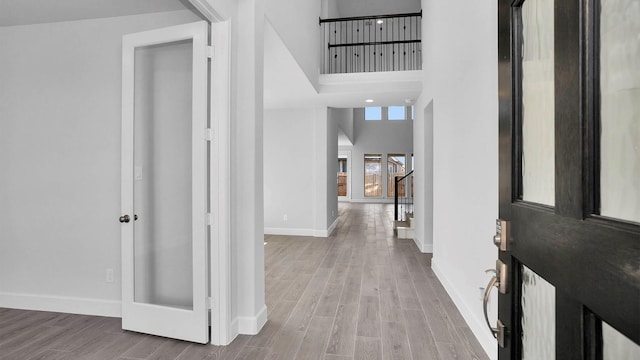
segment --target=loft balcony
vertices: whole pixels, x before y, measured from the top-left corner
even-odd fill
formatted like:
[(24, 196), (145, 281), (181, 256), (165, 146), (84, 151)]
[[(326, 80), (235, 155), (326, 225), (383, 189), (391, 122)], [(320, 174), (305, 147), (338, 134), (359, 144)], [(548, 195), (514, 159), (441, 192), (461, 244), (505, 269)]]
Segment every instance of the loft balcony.
[(322, 38), (322, 57), (321, 74), (334, 74), (422, 70), (421, 28), (422, 12), (415, 13), (324, 19), (320, 19)]

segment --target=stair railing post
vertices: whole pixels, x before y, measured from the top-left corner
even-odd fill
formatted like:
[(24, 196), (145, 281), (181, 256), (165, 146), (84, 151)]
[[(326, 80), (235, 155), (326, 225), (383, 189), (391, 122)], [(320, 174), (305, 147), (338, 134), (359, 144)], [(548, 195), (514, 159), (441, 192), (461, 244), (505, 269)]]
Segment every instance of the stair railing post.
[(398, 219), (398, 178), (396, 177), (394, 177), (394, 220), (397, 221)]

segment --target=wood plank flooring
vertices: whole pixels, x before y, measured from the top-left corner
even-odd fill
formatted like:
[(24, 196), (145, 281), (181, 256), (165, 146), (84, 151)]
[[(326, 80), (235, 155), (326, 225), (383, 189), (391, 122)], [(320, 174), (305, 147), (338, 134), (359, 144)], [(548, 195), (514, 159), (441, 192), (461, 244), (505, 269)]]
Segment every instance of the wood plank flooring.
[(269, 311), (269, 321), (257, 336), (239, 336), (230, 346), (222, 347), (194, 344), (170, 339), (122, 331), (120, 319), (0, 308), (0, 360), (41, 360), (102, 359), (123, 360), (154, 359), (188, 360), (239, 359), (261, 360), (317, 359), (321, 360), (426, 359), (489, 359), (486, 355), (430, 268), (430, 255), (420, 253), (412, 240), (398, 240), (393, 235), (391, 206), (380, 204), (354, 204), (340, 203), (339, 226), (330, 238), (319, 238), (265, 235), (266, 301)]

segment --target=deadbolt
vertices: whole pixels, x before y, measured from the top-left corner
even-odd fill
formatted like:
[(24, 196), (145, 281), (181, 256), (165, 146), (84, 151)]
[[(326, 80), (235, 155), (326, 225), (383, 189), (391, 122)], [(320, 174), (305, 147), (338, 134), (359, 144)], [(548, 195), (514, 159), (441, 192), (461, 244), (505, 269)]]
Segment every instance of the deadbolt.
[(496, 222), (496, 233), (493, 238), (494, 244), (502, 251), (508, 251), (508, 221), (497, 219)]
[(129, 223), (130, 221), (130, 216), (128, 215), (124, 215), (119, 217), (119, 221), (122, 223)]

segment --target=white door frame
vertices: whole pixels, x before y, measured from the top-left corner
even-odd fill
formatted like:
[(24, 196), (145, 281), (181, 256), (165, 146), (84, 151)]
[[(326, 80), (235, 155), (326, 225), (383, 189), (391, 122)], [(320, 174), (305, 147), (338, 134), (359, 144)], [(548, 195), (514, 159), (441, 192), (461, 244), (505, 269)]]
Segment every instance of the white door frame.
[(210, 74), (210, 127), (215, 135), (210, 147), (209, 181), (210, 185), (209, 201), (210, 221), (209, 234), (210, 242), (209, 253), (210, 265), (211, 331), (210, 341), (212, 345), (228, 345), (238, 334), (237, 326), (233, 326), (231, 310), (232, 293), (231, 286), (231, 264), (230, 237), (231, 220), (230, 191), (230, 152), (231, 66), (231, 23), (212, 7), (208, 0), (188, 0), (209, 21), (211, 28), (210, 36), (212, 48)]
[(209, 201), (212, 218), (212, 223), (210, 227), (210, 295), (213, 301), (211, 309), (211, 345), (228, 345), (238, 334), (238, 330), (232, 327), (231, 300), (231, 271), (230, 262), (231, 258), (230, 243), (230, 171), (230, 94), (230, 42), (231, 30), (229, 21), (211, 22), (211, 37), (213, 52), (211, 61), (210, 82), (210, 127), (214, 133), (214, 139), (210, 147), (210, 171), (209, 176), (211, 188)]

